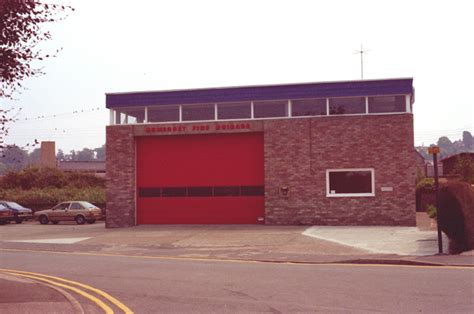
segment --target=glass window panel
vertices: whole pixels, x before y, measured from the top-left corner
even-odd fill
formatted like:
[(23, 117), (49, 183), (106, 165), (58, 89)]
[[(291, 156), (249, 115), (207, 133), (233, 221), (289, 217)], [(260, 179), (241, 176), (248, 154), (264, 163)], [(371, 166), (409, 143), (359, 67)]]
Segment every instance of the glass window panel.
[(74, 202), (70, 205), (69, 209), (74, 210), (79, 210), (84, 208), (79, 204), (80, 203), (75, 202)]
[(163, 187), (162, 190), (162, 196), (165, 197), (184, 197), (187, 195), (187, 191), (186, 187)]
[(369, 113), (379, 113), (400, 112), (405, 112), (406, 110), (405, 95), (399, 95), (397, 96), (384, 96), (368, 97), (369, 105)]
[(362, 194), (373, 193), (372, 188), (372, 171), (335, 171), (333, 172), (329, 172), (329, 194)]
[(161, 189), (159, 188), (139, 188), (139, 197), (160, 197), (161, 195)]
[(177, 106), (165, 106), (163, 107), (148, 107), (148, 122), (160, 122), (179, 121), (179, 107)]
[(122, 108), (116, 111), (116, 120), (117, 124), (127, 124), (142, 123), (144, 122), (145, 108), (143, 107), (141, 108)]
[(292, 116), (311, 116), (326, 115), (326, 98), (322, 99), (314, 99), (296, 100), (292, 100)]
[(182, 106), (182, 120), (185, 121), (189, 121), (210, 120), (214, 120), (214, 104), (209, 104), (207, 105), (192, 105)]
[(126, 118), (125, 114), (120, 111), (117, 110), (115, 113), (115, 124), (125, 124), (125, 116)]
[(213, 192), (212, 187), (188, 187), (188, 196), (193, 197), (208, 197), (213, 196)]
[(250, 119), (251, 117), (251, 103), (241, 102), (243, 103), (234, 103), (218, 104), (218, 119)]
[(288, 101), (272, 101), (254, 102), (254, 118), (279, 117), (284, 117), (288, 116)]
[(264, 187), (262, 186), (241, 186), (241, 195), (244, 196), (263, 196), (264, 194)]
[(53, 210), (64, 210), (68, 208), (70, 204), (71, 203), (62, 203), (60, 204), (59, 204), (54, 207), (53, 206)]
[(220, 187), (214, 187), (214, 196), (239, 196), (240, 194), (240, 187), (238, 186), (222, 186)]
[(329, 98), (330, 115), (347, 114), (353, 114), (366, 113), (366, 108), (365, 97), (350, 97), (346, 98)]

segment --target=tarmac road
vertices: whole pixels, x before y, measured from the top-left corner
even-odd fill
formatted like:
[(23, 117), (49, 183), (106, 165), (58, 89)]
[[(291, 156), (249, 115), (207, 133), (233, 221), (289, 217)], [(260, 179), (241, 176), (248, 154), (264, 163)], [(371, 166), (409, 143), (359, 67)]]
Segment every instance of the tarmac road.
[(0, 268), (40, 273), (80, 282), (110, 294), (136, 313), (181, 312), (212, 312), (217, 313), (256, 312), (286, 313), (291, 312), (356, 312), (365, 313), (375, 311), (391, 312), (470, 313), (474, 307), (474, 271), (473, 267), (428, 266), (360, 265), (269, 263), (255, 262), (211, 260), (137, 256), (133, 257), (88, 253), (83, 254), (1, 250), (0, 255)]

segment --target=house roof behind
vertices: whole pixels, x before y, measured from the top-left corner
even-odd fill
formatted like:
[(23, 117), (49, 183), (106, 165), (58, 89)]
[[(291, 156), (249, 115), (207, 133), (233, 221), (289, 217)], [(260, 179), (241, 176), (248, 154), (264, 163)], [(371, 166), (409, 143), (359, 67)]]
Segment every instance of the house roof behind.
[(58, 167), (60, 170), (67, 171), (105, 171), (106, 166), (105, 165), (105, 161), (59, 161), (58, 163)]
[(406, 94), (413, 94), (413, 78), (400, 78), (396, 79), (362, 80), (352, 81), (328, 82), (254, 86), (213, 88), (194, 89), (163, 91), (152, 91), (117, 93), (110, 93), (106, 94), (106, 108), (113, 108), (156, 105), (197, 104), (227, 102), (290, 99), (360, 96)]
[(474, 152), (464, 152), (460, 153), (443, 158), (441, 161), (442, 162), (453, 159), (454, 158), (460, 157), (469, 156), (473, 161), (474, 159)]

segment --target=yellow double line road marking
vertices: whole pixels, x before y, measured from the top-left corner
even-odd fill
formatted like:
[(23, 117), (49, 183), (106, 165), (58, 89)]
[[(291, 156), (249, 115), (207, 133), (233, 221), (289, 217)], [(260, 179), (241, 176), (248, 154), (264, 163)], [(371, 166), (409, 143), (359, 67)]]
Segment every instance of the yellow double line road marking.
[(82, 290), (77, 288), (78, 287), (91, 291), (99, 295), (107, 300), (122, 310), (126, 314), (133, 314), (133, 311), (126, 306), (121, 302), (109, 294), (103, 291), (87, 285), (77, 282), (53, 276), (42, 274), (17, 270), (5, 269), (0, 269), (0, 271), (11, 275), (23, 277), (37, 280), (72, 291), (90, 300), (103, 309), (106, 314), (113, 314), (114, 312), (111, 307), (98, 298), (91, 294)]

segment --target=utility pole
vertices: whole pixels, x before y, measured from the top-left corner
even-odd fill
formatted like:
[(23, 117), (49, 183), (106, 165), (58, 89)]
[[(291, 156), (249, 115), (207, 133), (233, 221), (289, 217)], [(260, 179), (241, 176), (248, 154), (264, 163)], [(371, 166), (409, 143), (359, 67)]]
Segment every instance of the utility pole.
[(357, 50), (353, 53), (356, 54), (360, 54), (361, 73), (361, 78), (363, 81), (363, 72), (364, 74), (363, 65), (363, 57), (364, 53), (368, 53), (369, 50), (363, 50), (363, 46), (361, 43), (361, 47), (360, 50)]
[(434, 172), (435, 184), (436, 208), (437, 212), (436, 214), (437, 220), (437, 225), (438, 247), (438, 254), (443, 254), (442, 234), (441, 225), (441, 211), (439, 199), (439, 182), (438, 167), (437, 156), (440, 152), (440, 148), (437, 146), (432, 146), (428, 148), (429, 154), (433, 155)]

